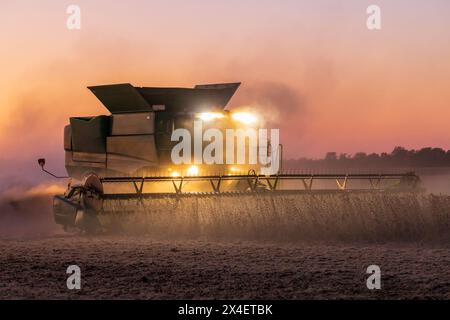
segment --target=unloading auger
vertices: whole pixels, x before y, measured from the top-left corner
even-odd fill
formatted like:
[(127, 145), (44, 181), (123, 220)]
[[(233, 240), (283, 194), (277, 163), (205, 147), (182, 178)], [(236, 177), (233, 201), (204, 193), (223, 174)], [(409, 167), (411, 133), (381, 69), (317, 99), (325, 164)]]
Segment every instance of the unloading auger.
[[(112, 114), (90, 117), (72, 117), (64, 130), (65, 165), (69, 177), (57, 176), (45, 169), (45, 159), (38, 160), (42, 170), (56, 178), (71, 178), (68, 187), (64, 195), (56, 195), (53, 200), (54, 220), (66, 229), (75, 228), (90, 232), (101, 230), (105, 228), (101, 218), (112, 214), (145, 211), (152, 205), (151, 200), (187, 197), (217, 196), (219, 200), (222, 196), (254, 193), (277, 194), (355, 192), (410, 192), (418, 190), (420, 179), (413, 173), (366, 173), (362, 174), (340, 173), (315, 174), (307, 172), (282, 171), (281, 167), (282, 161), (282, 146), (267, 146), (267, 153), (277, 152), (280, 165), (278, 172), (269, 175), (263, 174), (259, 165), (234, 165), (224, 164), (202, 165), (174, 165), (171, 159), (171, 152), (177, 141), (172, 141), (172, 134), (175, 129), (182, 128), (193, 134), (195, 129), (193, 124), (196, 119), (200, 119), (205, 129), (212, 128), (220, 130), (253, 128), (259, 125), (254, 115), (243, 112), (234, 113), (223, 110), (241, 83), (198, 85), (193, 88), (169, 88), (135, 87), (128, 83), (88, 87)], [(108, 204), (130, 200), (123, 207)], [(73, 184), (72, 179), (82, 182)]]

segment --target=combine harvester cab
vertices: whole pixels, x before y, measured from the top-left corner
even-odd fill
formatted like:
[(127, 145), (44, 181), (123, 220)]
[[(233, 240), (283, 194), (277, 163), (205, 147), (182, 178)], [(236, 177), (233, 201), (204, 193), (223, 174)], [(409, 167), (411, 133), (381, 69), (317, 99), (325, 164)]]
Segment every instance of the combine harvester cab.
[[(186, 129), (194, 138), (194, 121), (200, 119), (204, 130), (210, 127), (221, 130), (225, 135), (225, 129), (236, 129), (257, 128), (261, 123), (252, 119), (238, 117), (224, 109), (241, 83), (198, 85), (193, 88), (169, 88), (135, 87), (130, 84), (120, 84), (88, 87), (112, 114), (89, 117), (72, 117), (64, 130), (65, 165), (70, 181), (66, 194), (55, 196), (53, 204), (55, 221), (66, 229), (75, 228), (90, 232), (106, 228), (99, 218), (108, 216), (114, 208), (106, 202), (135, 199), (138, 208), (119, 209), (125, 211), (146, 210), (142, 200), (162, 197), (200, 196), (204, 193), (218, 195), (230, 193), (253, 192), (291, 193), (302, 192), (347, 192), (413, 191), (418, 190), (419, 179), (414, 173), (396, 174), (314, 174), (278, 172), (272, 175), (261, 174), (259, 165), (238, 165), (216, 164), (204, 165), (174, 164), (171, 157), (172, 149), (179, 141), (172, 141), (172, 134), (175, 129)], [(282, 157), (282, 146), (271, 147), (270, 142), (266, 144), (267, 154), (276, 152), (281, 169)], [(323, 181), (331, 182), (336, 186), (332, 189), (314, 188)], [(55, 177), (59, 178), (44, 169), (45, 159), (38, 159), (43, 170)], [(349, 188), (349, 181), (358, 181), (355, 188)], [(207, 145), (202, 140), (202, 149)], [(368, 183), (364, 188), (362, 181)]]

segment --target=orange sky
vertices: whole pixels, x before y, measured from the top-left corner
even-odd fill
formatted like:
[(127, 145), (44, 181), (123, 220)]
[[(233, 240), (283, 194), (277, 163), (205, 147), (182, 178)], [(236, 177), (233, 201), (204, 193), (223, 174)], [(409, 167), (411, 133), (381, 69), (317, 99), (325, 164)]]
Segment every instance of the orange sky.
[[(107, 112), (85, 86), (97, 84), (127, 82), (140, 86), (192, 86), (198, 83), (244, 82), (229, 107), (248, 105), (276, 117), (288, 157), (321, 157), (328, 151), (352, 153), (359, 151), (374, 152), (390, 151), (398, 144), (412, 149), (427, 146), (450, 148), (450, 89), (450, 38), (449, 1), (363, 1), (359, 0), (279, 1), (234, 0), (224, 1), (181, 0), (155, 1), (20, 1), (1, 0), (0, 5), (0, 161), (19, 159), (26, 162), (42, 155), (51, 159), (62, 169), (62, 130), (69, 116), (98, 114)], [(382, 31), (369, 31), (366, 27), (366, 7), (375, 2), (382, 8)], [(66, 9), (68, 4), (78, 4), (81, 8), (81, 30), (69, 31), (66, 27)]]

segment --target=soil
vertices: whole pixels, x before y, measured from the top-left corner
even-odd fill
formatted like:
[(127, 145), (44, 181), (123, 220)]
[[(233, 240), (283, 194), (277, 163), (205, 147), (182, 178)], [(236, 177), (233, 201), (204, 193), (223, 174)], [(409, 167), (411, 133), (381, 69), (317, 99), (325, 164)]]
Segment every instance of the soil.
[[(440, 245), (403, 243), (375, 244), (353, 244), (289, 243), (246, 241), (242, 242), (194, 240), (158, 240), (148, 237), (114, 236), (47, 235), (26, 237), (4, 237), (0, 242), (0, 299), (450, 299), (450, 245), (444, 244)], [(68, 290), (66, 284), (67, 277), (66, 268), (74, 263), (81, 268), (81, 290)], [(381, 268), (381, 290), (370, 290), (366, 288), (367, 267), (374, 264)]]

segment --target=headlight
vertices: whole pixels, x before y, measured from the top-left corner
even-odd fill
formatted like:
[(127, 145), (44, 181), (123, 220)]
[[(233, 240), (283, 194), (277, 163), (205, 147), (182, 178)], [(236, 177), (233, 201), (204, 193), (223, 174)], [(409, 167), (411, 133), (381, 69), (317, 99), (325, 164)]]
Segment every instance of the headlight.
[(190, 166), (187, 171), (187, 175), (190, 176), (195, 176), (199, 174), (199, 168), (196, 166)]
[(170, 177), (178, 177), (181, 175), (176, 171), (172, 171), (170, 175), (172, 176)]
[(198, 116), (201, 120), (206, 121), (210, 121), (215, 119), (219, 119), (224, 117), (225, 116), (221, 113), (205, 112), (206, 113), (202, 113)]
[(232, 118), (237, 121), (247, 124), (249, 124), (256, 123), (258, 120), (258, 118), (254, 115), (250, 113), (244, 112), (237, 112), (239, 113), (234, 113), (232, 114)]

